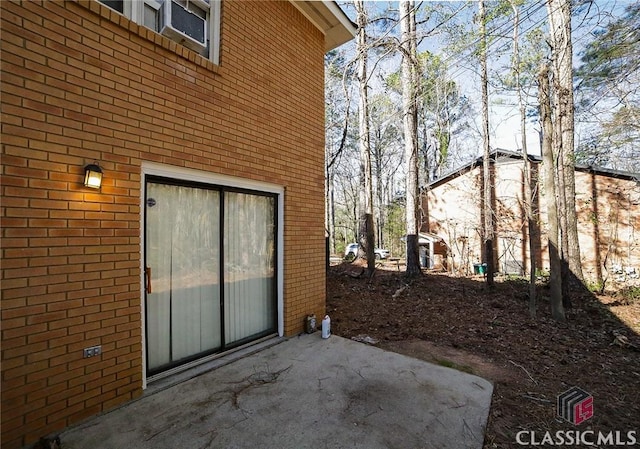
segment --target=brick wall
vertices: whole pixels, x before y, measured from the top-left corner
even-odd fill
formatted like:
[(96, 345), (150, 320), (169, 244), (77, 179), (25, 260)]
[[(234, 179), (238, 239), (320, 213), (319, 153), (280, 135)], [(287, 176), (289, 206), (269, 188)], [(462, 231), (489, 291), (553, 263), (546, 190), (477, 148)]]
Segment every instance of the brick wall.
[(430, 232), (442, 237), (449, 248), (449, 257), (454, 256), (449, 261), (448, 266), (462, 274), (473, 274), (473, 264), (482, 261), (481, 201), (482, 191), (481, 175), (478, 169), (465, 173), (435, 188), (428, 191), (427, 196), (422, 197), (423, 202), (428, 201), (428, 207), (423, 206), (423, 210), (428, 210), (429, 228)]
[(640, 187), (632, 180), (604, 176), (588, 171), (577, 171), (576, 176), (576, 208), (578, 212), (578, 224), (583, 271), (586, 278), (593, 282), (608, 282), (608, 286), (615, 284), (616, 278), (625, 279), (611, 270), (617, 267), (634, 269), (640, 275)]
[[(223, 2), (220, 67), (159, 35), (138, 26), (95, 1), (25, 2), (2, 1), (2, 211), (2, 447), (15, 448), (142, 394), (140, 163), (150, 161), (272, 183), (285, 187), (284, 260), (285, 334), (301, 332), (305, 314), (323, 315), (325, 301), (323, 167), (324, 162), (323, 37), (289, 2)], [(81, 186), (84, 165), (98, 160), (105, 173), (101, 192), (91, 192)], [(82, 348), (102, 344), (102, 356), (83, 359)]]
[[(615, 267), (628, 267), (640, 273), (640, 189), (634, 180), (581, 170), (576, 170), (576, 205), (583, 274), (588, 282), (596, 283), (607, 280), (609, 286), (614, 286), (617, 276), (611, 271)], [(456, 267), (464, 272), (472, 272), (472, 264), (481, 260), (481, 167), (464, 173), (428, 191), (430, 223), (431, 231), (444, 238), (455, 256)], [(498, 269), (502, 271), (505, 259), (516, 260), (529, 273), (529, 254), (527, 224), (524, 218), (522, 161), (496, 164), (496, 221), (498, 254), (501, 258)], [(537, 258), (537, 267), (549, 270), (547, 226), (547, 205), (544, 194), (539, 195), (539, 219), (542, 226)]]

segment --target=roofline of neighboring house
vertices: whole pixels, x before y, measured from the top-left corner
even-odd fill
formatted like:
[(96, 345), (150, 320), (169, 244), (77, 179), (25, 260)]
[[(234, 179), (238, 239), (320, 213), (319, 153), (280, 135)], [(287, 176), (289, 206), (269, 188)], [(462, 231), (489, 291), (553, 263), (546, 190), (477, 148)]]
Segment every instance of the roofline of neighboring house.
[[(615, 178), (635, 181), (640, 183), (640, 173), (625, 172), (621, 171), (597, 167), (582, 165), (575, 165), (576, 171), (587, 172)], [(481, 156), (461, 167), (450, 172), (428, 184), (429, 189), (437, 187), (452, 180), (457, 177), (483, 165), (483, 157)], [(499, 157), (509, 158), (515, 160), (522, 160), (523, 156), (521, 152), (517, 152), (501, 149), (493, 149), (490, 154), (490, 158), (495, 161)], [(541, 164), (542, 160), (540, 156), (528, 155), (528, 159), (532, 162)]]
[(288, 0), (325, 35), (325, 52), (328, 52), (351, 40), (355, 37), (357, 30), (357, 26), (348, 17), (335, 1), (293, 0)]

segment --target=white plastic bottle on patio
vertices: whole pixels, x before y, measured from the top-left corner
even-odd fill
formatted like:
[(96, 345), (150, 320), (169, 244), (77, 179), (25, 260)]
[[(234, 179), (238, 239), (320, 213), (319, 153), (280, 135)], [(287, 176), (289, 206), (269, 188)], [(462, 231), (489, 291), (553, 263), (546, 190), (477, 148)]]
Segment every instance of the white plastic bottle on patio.
[(330, 329), (331, 323), (329, 315), (325, 315), (324, 319), (322, 321), (322, 328), (321, 335), (323, 339), (327, 339), (331, 335), (331, 331)]

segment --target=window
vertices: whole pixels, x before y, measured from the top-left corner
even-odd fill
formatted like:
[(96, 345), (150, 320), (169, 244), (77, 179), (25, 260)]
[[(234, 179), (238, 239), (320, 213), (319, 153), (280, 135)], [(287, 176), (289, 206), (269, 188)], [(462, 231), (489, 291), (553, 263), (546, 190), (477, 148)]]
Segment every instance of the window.
[(100, 0), (102, 3), (111, 8), (121, 13), (122, 14), (124, 14), (124, 0)]
[(143, 8), (142, 25), (155, 31), (158, 31), (160, 26), (160, 19), (161, 3), (156, 2), (152, 1), (145, 1), (142, 6)]
[(97, 0), (102, 3), (128, 17), (135, 22), (155, 31), (208, 58), (217, 64), (219, 57), (220, 7), (220, 0)]

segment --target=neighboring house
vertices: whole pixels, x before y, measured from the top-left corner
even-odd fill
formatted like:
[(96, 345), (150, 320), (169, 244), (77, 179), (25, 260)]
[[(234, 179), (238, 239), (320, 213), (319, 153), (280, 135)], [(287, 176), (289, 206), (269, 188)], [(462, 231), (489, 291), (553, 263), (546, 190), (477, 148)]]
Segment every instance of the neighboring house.
[[(585, 278), (592, 282), (623, 280), (640, 274), (640, 174), (627, 173), (578, 166), (575, 171), (576, 185), (576, 203), (582, 264)], [(440, 236), (448, 247), (449, 267), (465, 274), (473, 273), (475, 264), (486, 262), (483, 256), (482, 244), (483, 216), (482, 157), (471, 163), (431, 183), (422, 198), (422, 210), (429, 221), (423, 220), (423, 229)], [(524, 275), (530, 271), (528, 233), (524, 202), (525, 187), (522, 154), (502, 150), (492, 151), (492, 176), (495, 195), (495, 233), (494, 250), (496, 270), (501, 273)], [(547, 206), (543, 189), (543, 167), (539, 159), (530, 157), (534, 190), (541, 193), (534, 196), (535, 221), (541, 224), (541, 235), (536, 241), (536, 269), (545, 271), (549, 269), (546, 232), (547, 220)]]
[[(142, 395), (148, 385), (183, 368), (266, 338), (300, 333), (307, 314), (325, 315), (324, 161), (324, 53), (354, 37), (355, 26), (334, 2), (179, 0), (70, 0), (35, 2), (0, 1), (2, 42), (2, 448), (13, 449)], [(102, 187), (94, 190), (83, 185), (86, 165), (98, 165), (102, 172)]]

